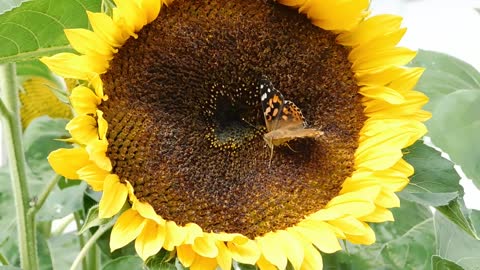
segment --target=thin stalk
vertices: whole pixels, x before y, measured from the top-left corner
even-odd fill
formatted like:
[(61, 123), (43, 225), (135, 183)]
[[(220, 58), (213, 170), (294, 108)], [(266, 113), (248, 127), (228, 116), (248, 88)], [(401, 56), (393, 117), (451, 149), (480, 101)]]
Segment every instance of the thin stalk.
[(92, 270), (96, 269), (99, 269), (100, 264), (99, 257), (98, 249), (96, 245), (94, 245), (89, 251), (87, 256), (88, 268), (86, 268)]
[(45, 202), (51, 192), (55, 187), (62, 177), (63, 176), (57, 175), (49, 182), (49, 183), (40, 194), (37, 201), (33, 207), (28, 210), (28, 215), (35, 215), (41, 208)]
[(89, 251), (96, 243), (97, 240), (107, 231), (112, 227), (115, 221), (113, 218), (110, 222), (99, 227), (97, 230), (86, 243), (83, 247), (80, 252), (77, 256), (70, 269), (71, 270), (75, 270)]
[(36, 241), (35, 218), (30, 217), (26, 214), (29, 207), (29, 196), (27, 184), (26, 167), (26, 162), (23, 149), (22, 134), (22, 128), (20, 118), (18, 88), (16, 84), (16, 68), (14, 63), (0, 65), (0, 86), (2, 99), (6, 112), (4, 116), (6, 145), (8, 156), (10, 175), (14, 197), (17, 219), (17, 226), (20, 260), (22, 269), (38, 270), (38, 259)]
[(1, 265), (5, 266), (8, 265), (9, 265), (9, 263), (5, 256), (1, 253), (0, 254), (0, 261)]
[(71, 222), (74, 221), (74, 217), (73, 215), (69, 215), (67, 219), (65, 220), (60, 224), (57, 227), (51, 234), (51, 235), (56, 236), (61, 235)]
[[(79, 211), (75, 212), (74, 213), (75, 222), (77, 227), (77, 231), (80, 231), (82, 224), (81, 219), (82, 221), (82, 216)], [(85, 238), (83, 233), (78, 235), (80, 247), (82, 249), (83, 249), (85, 245)], [(88, 270), (88, 263), (86, 258), (83, 258), (82, 261), (82, 270)]]

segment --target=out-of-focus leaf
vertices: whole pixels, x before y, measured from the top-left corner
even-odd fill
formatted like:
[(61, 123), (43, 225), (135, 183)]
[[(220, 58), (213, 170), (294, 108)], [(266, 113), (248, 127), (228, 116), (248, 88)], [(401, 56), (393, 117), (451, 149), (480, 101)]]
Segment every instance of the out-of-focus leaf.
[(426, 109), (431, 111), (433, 116), (427, 123), (432, 142), (446, 152), (455, 163), (461, 166), (466, 175), (473, 180), (477, 187), (480, 187), (480, 167), (477, 161), (480, 160), (480, 145), (477, 140), (480, 136), (480, 105), (480, 73), (470, 65), (456, 58), (440, 53), (428, 51), (420, 51), (410, 65), (427, 67), (416, 88), (426, 93), (431, 101), (426, 105)]
[(437, 254), (443, 258), (453, 262), (467, 270), (476, 270), (480, 264), (480, 240), (477, 240), (465, 232), (441, 214), (439, 213), (435, 213), (434, 219), (436, 235), (437, 249)]
[(52, 0), (36, 0), (23, 4), (19, 7), (5, 13), (0, 16), (0, 53), (0, 63), (13, 62), (17, 62), (36, 59), (41, 56), (50, 55), (71, 50), (68, 42), (64, 34), (63, 30), (67, 28), (88, 28), (88, 19), (85, 10), (96, 11), (100, 11), (101, 0), (65, 0), (52, 2)]
[(82, 209), (83, 203), (83, 194), (87, 186), (86, 183), (82, 183), (82, 184), (63, 189), (55, 188), (50, 194), (48, 198), (43, 206), (38, 213), (37, 220), (46, 221), (62, 218), (78, 210)]
[(175, 270), (184, 269), (182, 265), (176, 266), (176, 261), (174, 257), (173, 258), (171, 253), (163, 249), (155, 255), (148, 258), (148, 259), (145, 263), (149, 270)]
[(0, 15), (13, 9), (20, 6), (22, 3), (27, 2), (32, 0), (3, 0), (1, 1), (0, 2)]
[(22, 269), (17, 267), (11, 266), (0, 266), (0, 270), (22, 270)]
[(253, 265), (250, 265), (238, 263), (234, 262), (233, 267), (234, 270), (257, 270), (257, 267)]
[(81, 234), (85, 232), (87, 230), (93, 227), (96, 227), (104, 224), (108, 222), (110, 220), (108, 219), (103, 219), (99, 218), (98, 214), (99, 212), (99, 208), (97, 204), (89, 209), (88, 213), (85, 219), (84, 223), (82, 227), (79, 231), (78, 233)]
[(57, 140), (57, 139), (70, 137), (65, 128), (67, 121), (66, 119), (53, 119), (44, 115), (44, 117), (40, 117), (32, 121), (24, 132), (24, 146), (27, 162), (33, 173), (37, 177), (42, 180), (53, 178), (55, 175), (48, 162), (47, 158), (50, 152), (59, 148), (67, 148), (71, 147), (67, 143)]
[(441, 157), (440, 153), (434, 149), (427, 146), (420, 140), (406, 150), (405, 159), (415, 167), (415, 173), (410, 179), (410, 183), (400, 194), (402, 198), (429, 206), (439, 206), (446, 205), (451, 201), (463, 193), (463, 189), (459, 182), (460, 178), (453, 167), (453, 163)]
[(17, 74), (20, 78), (27, 79), (28, 77), (37, 76), (45, 78), (53, 82), (57, 82), (56, 78), (51, 72), (46, 65), (41, 62), (38, 60), (33, 60), (29, 61), (19, 62), (16, 67), (17, 67)]
[(443, 258), (439, 256), (433, 256), (432, 259), (432, 270), (463, 270), (463, 268), (453, 262)]
[(10, 180), (10, 176), (7, 167), (2, 167), (0, 170), (0, 183), (2, 183), (0, 186), (0, 228), (2, 228), (0, 231), (0, 252), (2, 249), (2, 244), (7, 238), (12, 237), (16, 237), (14, 232), (16, 225), (16, 217), (15, 208), (13, 207), (14, 203), (13, 194), (11, 189)]
[(48, 240), (48, 247), (50, 251), (53, 269), (69, 269), (78, 254), (80, 247), (78, 237), (75, 233), (68, 233), (53, 237)]
[(471, 215), (471, 217), (470, 215), (474, 227), (478, 235), (479, 232), (480, 234), (480, 211), (478, 210), (472, 210)]
[(109, 262), (103, 266), (102, 270), (125, 270), (140, 269), (144, 269), (144, 266), (143, 261), (140, 257), (136, 256), (124, 256), (113, 260)]
[(467, 209), (464, 204), (463, 200), (459, 198), (450, 202), (448, 205), (436, 207), (436, 209), (442, 213), (446, 217), (450, 220), (457, 225), (467, 233), (478, 240), (479, 238), (477, 235), (476, 230), (472, 222), (470, 217), (471, 213), (471, 210)]
[(43, 234), (37, 230), (37, 250), (40, 270), (49, 270), (54, 269), (52, 265), (52, 260), (50, 256), (50, 250), (48, 247), (47, 241), (48, 241), (47, 236)]
[(341, 251), (331, 255), (324, 255), (325, 259), (325, 265), (324, 269), (340, 269), (351, 270), (376, 269), (403, 270), (430, 269), (431, 265), (431, 257), (435, 249), (435, 241), (433, 229), (433, 220), (431, 211), (426, 207), (416, 203), (407, 201), (401, 201), (401, 207), (392, 210), (395, 218), (395, 222), (387, 222), (379, 224), (370, 224), (376, 233), (377, 239), (376, 243), (370, 246), (357, 245), (347, 244), (345, 251)]

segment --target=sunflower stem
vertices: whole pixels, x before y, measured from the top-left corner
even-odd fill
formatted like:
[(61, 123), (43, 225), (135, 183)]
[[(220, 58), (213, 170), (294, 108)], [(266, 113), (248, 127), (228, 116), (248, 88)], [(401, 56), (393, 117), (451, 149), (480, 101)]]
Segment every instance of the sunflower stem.
[(88, 268), (86, 268), (90, 270), (99, 269), (99, 265), (98, 250), (96, 245), (94, 245), (89, 251), (87, 256)]
[(34, 216), (26, 215), (29, 208), (29, 195), (27, 183), (26, 166), (22, 138), (22, 128), (20, 118), (18, 89), (16, 82), (16, 68), (15, 63), (9, 63), (0, 66), (0, 88), (5, 111), (4, 122), (6, 145), (8, 156), (10, 175), (14, 197), (17, 219), (17, 228), (20, 259), (22, 269), (38, 270), (38, 257), (36, 243), (36, 235), (35, 220)]
[(55, 187), (62, 177), (63, 176), (57, 175), (49, 182), (49, 183), (44, 189), (38, 197), (38, 199), (34, 206), (29, 209), (27, 214), (30, 215), (35, 215), (42, 207), (51, 192)]
[(0, 264), (4, 266), (5, 266), (9, 265), (9, 263), (5, 256), (1, 253), (0, 254)]
[(62, 222), (62, 223), (55, 227), (58, 227), (53, 231), (52, 231), (51, 235), (56, 236), (57, 236), (61, 235), (68, 226), (74, 219), (74, 217), (73, 215), (69, 215), (67, 219)]
[(77, 256), (70, 269), (71, 270), (75, 270), (81, 262), (83, 259), (88, 253), (91, 248), (95, 245), (97, 240), (107, 231), (112, 227), (115, 221), (113, 218), (111, 221), (99, 227), (97, 230), (85, 244), (78, 255)]
[[(74, 212), (74, 219), (77, 227), (77, 231), (79, 231), (81, 229), (82, 225), (82, 216), (79, 211), (76, 212)], [(85, 240), (84, 233), (78, 235), (80, 247), (82, 250), (85, 245)], [(82, 261), (82, 270), (88, 270), (88, 263), (86, 258), (83, 258)]]

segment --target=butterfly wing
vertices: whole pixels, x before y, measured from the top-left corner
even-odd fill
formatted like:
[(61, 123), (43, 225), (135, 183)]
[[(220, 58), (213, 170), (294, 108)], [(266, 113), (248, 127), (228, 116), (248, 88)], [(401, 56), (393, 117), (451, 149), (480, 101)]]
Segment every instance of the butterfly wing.
[(279, 122), (278, 121), (277, 129), (297, 129), (304, 128), (308, 125), (307, 124), (303, 115), (300, 109), (292, 102), (288, 100), (285, 100), (284, 105), (281, 112)]
[(272, 82), (265, 76), (262, 76), (259, 82), (258, 86), (260, 91), (263, 113), (267, 130), (269, 132), (278, 128), (279, 123), (282, 119), (281, 117), (285, 102), (283, 95), (274, 87)]

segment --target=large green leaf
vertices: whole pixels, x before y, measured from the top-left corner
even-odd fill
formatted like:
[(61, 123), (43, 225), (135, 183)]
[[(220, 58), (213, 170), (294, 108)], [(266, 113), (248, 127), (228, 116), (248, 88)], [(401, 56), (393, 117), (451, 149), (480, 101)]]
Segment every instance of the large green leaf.
[(33, 173), (39, 179), (44, 181), (53, 178), (55, 174), (48, 163), (47, 158), (50, 152), (59, 148), (66, 148), (71, 147), (67, 143), (57, 140), (70, 137), (68, 133), (65, 129), (67, 123), (67, 119), (53, 119), (47, 116), (43, 116), (33, 120), (24, 132), (24, 146), (27, 162)]
[(433, 230), (433, 220), (431, 211), (426, 207), (416, 203), (407, 201), (402, 201), (402, 207), (392, 210), (395, 218), (395, 222), (387, 222), (379, 224), (372, 224), (372, 227), (375, 231), (377, 239), (376, 243), (370, 246), (355, 245), (347, 244), (346, 251), (338, 252), (332, 255), (324, 255), (325, 259), (325, 269), (359, 270), (368, 269), (403, 270), (430, 269), (431, 265), (431, 257), (435, 249), (435, 240)]
[(103, 270), (126, 270), (139, 269), (143, 269), (144, 264), (143, 263), (142, 259), (137, 256), (123, 256), (125, 257), (120, 257), (111, 261), (104, 265)]
[(80, 247), (78, 237), (75, 233), (68, 233), (53, 237), (48, 240), (48, 247), (50, 251), (53, 268), (58, 270), (65, 269), (69, 269), (77, 255), (80, 250)]
[(68, 42), (62, 31), (67, 28), (88, 28), (88, 19), (85, 10), (96, 11), (100, 11), (101, 0), (64, 0), (60, 1), (52, 0), (34, 0), (36, 1), (26, 2), (19, 7), (0, 15), (0, 63), (11, 62), (16, 62), (35, 59), (41, 56), (49, 55), (70, 50)]
[(463, 268), (453, 262), (446, 259), (442, 258), (439, 256), (433, 256), (432, 259), (432, 270), (463, 270)]
[(478, 117), (480, 113), (480, 106), (476, 105), (480, 103), (480, 73), (470, 65), (458, 59), (444, 54), (428, 51), (420, 51), (410, 65), (426, 67), (426, 70), (416, 87), (425, 93), (430, 98), (430, 102), (426, 105), (426, 109), (431, 111), (433, 116), (427, 123), (432, 142), (446, 152), (455, 163), (460, 165), (467, 176), (472, 179), (476, 185), (480, 188), (480, 166), (478, 162), (480, 158), (480, 145), (477, 140), (480, 136), (480, 121)]
[(82, 209), (83, 203), (83, 194), (87, 186), (85, 182), (81, 184), (63, 189), (56, 187), (50, 194), (48, 198), (43, 206), (38, 213), (37, 219), (43, 221), (48, 221), (56, 219), (62, 218), (78, 210)]
[(447, 205), (452, 200), (463, 194), (463, 189), (459, 182), (460, 178), (454, 169), (452, 162), (442, 158), (439, 152), (425, 145), (422, 141), (418, 141), (406, 150), (405, 159), (415, 167), (415, 174), (411, 177), (409, 185), (401, 192), (402, 198), (426, 205), (437, 206)]
[(442, 213), (472, 236), (477, 237), (469, 216), (470, 212), (463, 206), (463, 188), (459, 183), (460, 178), (453, 167), (453, 163), (448, 160), (441, 157), (440, 153), (434, 149), (427, 146), (420, 141), (407, 149), (405, 159), (415, 167), (415, 173), (411, 178), (409, 185), (399, 194), (401, 198), (419, 203), (428, 206), (434, 206)]
[(443, 258), (453, 262), (467, 270), (476, 270), (480, 264), (480, 240), (475, 239), (450, 221), (441, 214), (436, 213), (434, 219), (437, 244), (437, 254)]

